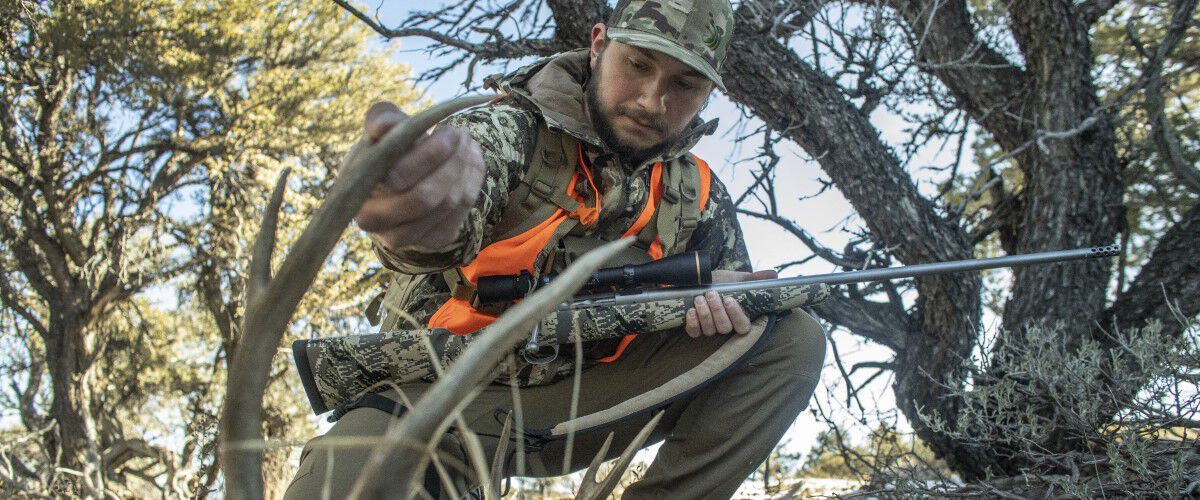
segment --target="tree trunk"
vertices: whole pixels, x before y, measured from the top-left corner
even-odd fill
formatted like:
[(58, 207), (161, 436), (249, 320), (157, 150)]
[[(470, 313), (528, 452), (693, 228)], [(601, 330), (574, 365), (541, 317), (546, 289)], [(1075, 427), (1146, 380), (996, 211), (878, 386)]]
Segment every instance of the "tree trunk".
[[(1012, 5), (1013, 31), (1026, 57), (1029, 97), (1024, 116), (1033, 123), (1041, 136), (1034, 138), (1036, 144), (1017, 157), (1026, 179), (1021, 227), (1016, 245), (1019, 253), (1109, 244), (1114, 243), (1124, 221), (1122, 173), (1114, 150), (1115, 137), (1109, 116), (1101, 110), (1091, 78), (1092, 58), (1088, 30), (1072, 3), (1066, 0), (1020, 0)], [(1111, 272), (1110, 259), (1091, 259), (1071, 263), (1016, 270), (1012, 296), (1005, 308), (1004, 328), (1013, 333), (1034, 319), (1052, 325), (1062, 322), (1067, 337), (1076, 340), (1091, 336), (1093, 321), (1105, 307), (1105, 295)], [(1058, 132), (1069, 136), (1061, 139), (1052, 136)]]
[[(1124, 221), (1123, 184), (1114, 146), (1115, 136), (1109, 116), (1101, 109), (1091, 77), (1092, 61), (1088, 24), (1068, 0), (1022, 0), (1010, 6), (1012, 32), (1026, 61), (1024, 70), (1009, 62), (977, 37), (965, 1), (894, 1), (919, 41), (918, 54), (923, 69), (943, 82), (963, 107), (1017, 162), (1024, 175), (1024, 189), (1017, 196), (1014, 214), (1001, 223), (1002, 243), (1008, 253), (1024, 253), (1112, 244)], [(1033, 322), (1062, 327), (1061, 333), (1072, 345), (1093, 335), (1096, 317), (1102, 310), (1111, 269), (1109, 260), (1090, 260), (1015, 269), (1012, 294), (1005, 307), (998, 345), (1019, 341), (1021, 330)], [(1063, 432), (1054, 432), (1046, 446), (1053, 449), (1070, 449)], [(1016, 473), (1022, 464), (1008, 460), (992, 461), (1007, 473)], [(1040, 408), (1036, 411), (1055, 421), (1053, 408)], [(1011, 453), (998, 443), (994, 451), (1003, 458)], [(964, 471), (968, 477), (978, 477), (982, 470)]]
[[(891, 249), (907, 264), (970, 258), (973, 254), (961, 227), (936, 215), (932, 203), (920, 196), (908, 175), (865, 116), (854, 107), (828, 77), (808, 67), (787, 47), (756, 29), (756, 21), (746, 9), (740, 9), (725, 71), (731, 75), (751, 75), (755, 78), (727, 78), (730, 98), (751, 108), (765, 122), (799, 144), (816, 159), (866, 223), (877, 243)], [(995, 463), (995, 458), (974, 447), (967, 447), (929, 429), (918, 415), (918, 410), (954, 421), (960, 404), (947, 390), (965, 383), (966, 364), (979, 333), (981, 283), (977, 275), (956, 274), (916, 279), (919, 295), (917, 329), (903, 333), (903, 346), (897, 349), (895, 390), (898, 403), (922, 439), (940, 455), (978, 475)]]
[(73, 311), (60, 313), (60, 321), (52, 325), (45, 345), (47, 364), (51, 377), (52, 401), (49, 415), (56, 423), (56, 431), (51, 433), (49, 450), (58, 455), (58, 466), (80, 473), (82, 477), (68, 473), (64, 476), (68, 483), (76, 483), (79, 488), (75, 493), (102, 497), (104, 489), (104, 476), (100, 456), (98, 431), (92, 408), (92, 383), (93, 349), (89, 348), (89, 335), (83, 320)]

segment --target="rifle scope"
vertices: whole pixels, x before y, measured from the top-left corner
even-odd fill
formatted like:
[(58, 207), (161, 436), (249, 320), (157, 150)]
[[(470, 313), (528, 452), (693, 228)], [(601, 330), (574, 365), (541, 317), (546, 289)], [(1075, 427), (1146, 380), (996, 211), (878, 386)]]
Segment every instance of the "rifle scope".
[[(674, 255), (643, 264), (605, 268), (595, 271), (583, 286), (579, 293), (584, 294), (612, 291), (631, 290), (643, 287), (674, 286), (693, 286), (709, 284), (711, 280), (712, 264), (710, 256), (704, 250)], [(477, 281), (476, 296), (479, 303), (486, 304), (507, 302), (522, 298), (531, 290), (535, 280), (527, 270), (515, 275), (482, 276)], [(550, 274), (537, 278), (538, 288), (554, 280), (557, 274)]]

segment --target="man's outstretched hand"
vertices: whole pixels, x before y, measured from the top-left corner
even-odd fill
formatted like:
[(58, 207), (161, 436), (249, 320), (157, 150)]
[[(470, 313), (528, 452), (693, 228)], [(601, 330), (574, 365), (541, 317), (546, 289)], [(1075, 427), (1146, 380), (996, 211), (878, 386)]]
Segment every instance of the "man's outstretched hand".
[[(694, 298), (694, 307), (688, 310), (685, 318), (685, 330), (690, 337), (709, 336), (733, 332), (744, 334), (749, 331), (751, 322), (740, 305), (730, 297), (722, 297), (714, 290)], [(755, 271), (750, 273), (724, 270), (714, 270), (712, 274), (712, 283), (724, 283), (773, 279), (777, 277), (776, 271), (772, 270)]]
[[(484, 179), (485, 169), (479, 145), (464, 131), (451, 127), (443, 127), (420, 139), (406, 155), (397, 158), (384, 180), (375, 187), (355, 217), (360, 228), (376, 235), (385, 246), (393, 249), (413, 245), (434, 250), (445, 246), (457, 239), (460, 226), (477, 199)], [(359, 143), (369, 145), (377, 142), (394, 126), (408, 117), (391, 102), (380, 102), (371, 106), (365, 115), (363, 137)]]

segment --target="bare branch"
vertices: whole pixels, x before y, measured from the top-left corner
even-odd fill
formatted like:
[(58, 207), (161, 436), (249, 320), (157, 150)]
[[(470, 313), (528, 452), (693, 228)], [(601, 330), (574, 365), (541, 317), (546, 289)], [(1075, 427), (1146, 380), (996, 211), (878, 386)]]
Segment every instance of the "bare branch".
[[(1102, 316), (1101, 326), (1107, 327), (1114, 320), (1119, 329), (1135, 328), (1154, 321), (1162, 322), (1167, 337), (1172, 332), (1180, 332), (1182, 327), (1175, 319), (1176, 313), (1171, 310), (1171, 299), (1183, 299), (1200, 297), (1200, 239), (1200, 204), (1196, 204), (1173, 226), (1160, 238), (1152, 254), (1131, 284)], [(1200, 300), (1182, 300), (1180, 314), (1186, 318), (1200, 313)]]
[(499, 37), (493, 37), (496, 41), (489, 43), (475, 43), (450, 36), (432, 29), (411, 27), (399, 28), (389, 28), (384, 26), (377, 20), (370, 17), (344, 0), (332, 0), (338, 5), (385, 38), (420, 37), (427, 38), (446, 46), (455, 48), (474, 55), (485, 62), (498, 59), (512, 59), (533, 56), (547, 56), (573, 47), (567, 47), (559, 40), (531, 39), (514, 41)]
[(1085, 0), (1079, 7), (1079, 11), (1085, 22), (1088, 26), (1094, 24), (1117, 4), (1119, 0)]
[(1022, 94), (1026, 85), (1024, 72), (981, 39), (972, 21), (967, 3), (963, 0), (889, 0), (888, 4), (900, 11), (916, 40), (913, 49), (918, 57), (918, 67), (934, 76), (945, 85), (972, 118), (995, 136), (1002, 146), (1010, 150), (1032, 136), (1031, 122), (1003, 111), (1023, 101)]
[(865, 262), (857, 260), (850, 260), (817, 242), (808, 232), (798, 226), (791, 220), (784, 217), (741, 209), (737, 209), (737, 213), (769, 221), (774, 223), (791, 233), (799, 239), (815, 254), (827, 261), (841, 267), (858, 269), (863, 267)]
[(1145, 70), (1149, 77), (1145, 89), (1146, 93), (1145, 106), (1151, 128), (1151, 135), (1156, 148), (1162, 160), (1183, 184), (1196, 194), (1200, 194), (1200, 170), (1194, 165), (1190, 165), (1183, 156), (1179, 138), (1173, 129), (1164, 109), (1162, 71), (1166, 60), (1183, 38), (1197, 4), (1197, 0), (1179, 0), (1167, 30)]

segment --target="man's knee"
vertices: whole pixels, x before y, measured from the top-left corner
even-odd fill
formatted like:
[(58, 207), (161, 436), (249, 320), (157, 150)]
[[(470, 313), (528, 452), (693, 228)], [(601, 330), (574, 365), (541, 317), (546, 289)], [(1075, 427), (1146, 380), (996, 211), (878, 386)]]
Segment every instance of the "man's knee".
[(761, 351), (751, 360), (751, 365), (762, 368), (773, 367), (784, 376), (794, 377), (811, 391), (819, 378), (826, 348), (826, 333), (817, 320), (800, 309), (796, 309), (778, 319), (773, 331), (769, 332)]
[(373, 450), (381, 442), (393, 417), (372, 408), (360, 408), (347, 413), (324, 435), (313, 438), (305, 446), (301, 456), (300, 465), (295, 477), (285, 493), (285, 500), (304, 498), (340, 498), (348, 495)]

